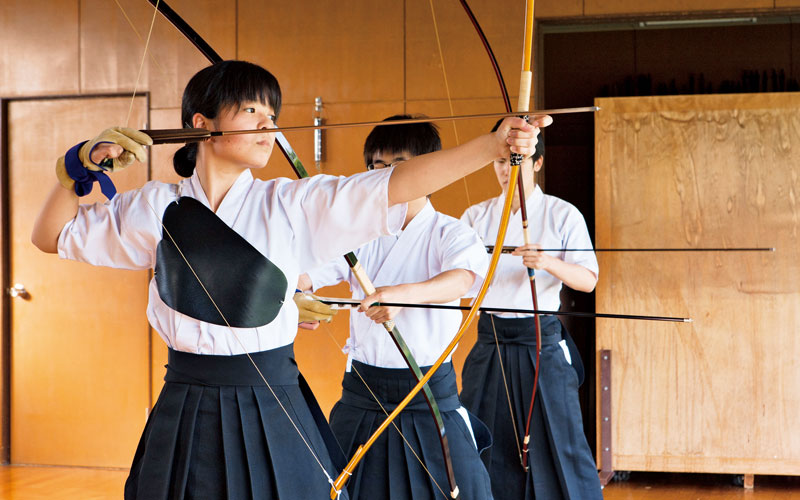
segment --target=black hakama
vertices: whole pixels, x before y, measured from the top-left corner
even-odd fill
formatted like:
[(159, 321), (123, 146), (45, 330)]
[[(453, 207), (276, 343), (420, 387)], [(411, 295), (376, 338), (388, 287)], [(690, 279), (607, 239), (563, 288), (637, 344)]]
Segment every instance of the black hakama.
[[(512, 500), (555, 500), (559, 499), (588, 500), (603, 498), (594, 460), (584, 434), (578, 395), (577, 367), (571, 366), (558, 342), (562, 340), (562, 325), (554, 316), (541, 316), (542, 343), (541, 366), (530, 431), (529, 472), (525, 472), (520, 462), (519, 450), (522, 444), (534, 378), (536, 351), (534, 318), (506, 319), (482, 313), (478, 327), (478, 340), (466, 359), (462, 375), (462, 402), (488, 426), (494, 439), (494, 444), (482, 457), (490, 474), (495, 497)], [(494, 331), (496, 332), (517, 428), (513, 429), (496, 346)], [(570, 352), (575, 364), (581, 363), (576, 352)]]
[[(412, 500), (440, 499), (449, 497), (449, 486), (436, 425), (422, 395), (418, 394), (394, 421), (413, 449), (430, 471), (430, 476), (408, 448), (395, 428), (391, 426), (379, 438), (356, 468), (347, 485), (351, 499)], [(357, 374), (364, 379), (389, 414), (417, 383), (410, 370), (381, 368), (353, 361), (352, 371), (344, 374), (342, 398), (333, 408), (330, 419), (331, 427), (347, 456), (352, 456), (360, 444), (364, 443), (387, 417)], [(475, 436), (475, 442), (463, 417), (456, 411), (461, 405), (458, 397), (455, 373), (451, 363), (446, 363), (437, 371), (428, 383), (440, 409), (450, 449), (456, 482), (463, 500), (485, 500), (491, 498), (490, 479), (478, 453), (491, 444), (491, 438), (485, 425), (470, 414), (471, 426)], [(427, 373), (428, 366), (421, 369)]]
[(330, 484), (326, 475), (293, 426), (294, 422), (330, 477), (334, 479), (342, 467), (343, 456), (295, 363), (292, 344), (280, 348), (250, 354), (291, 417), (291, 422), (246, 356), (198, 355), (170, 350), (164, 386), (149, 418), (137, 449), (125, 488), (125, 500), (168, 500), (329, 499)]

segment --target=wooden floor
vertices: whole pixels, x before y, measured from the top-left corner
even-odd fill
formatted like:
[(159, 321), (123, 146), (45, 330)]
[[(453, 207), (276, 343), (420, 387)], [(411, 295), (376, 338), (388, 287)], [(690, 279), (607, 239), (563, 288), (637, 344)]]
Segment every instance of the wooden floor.
[[(800, 499), (800, 477), (756, 476), (754, 490), (747, 490), (733, 484), (733, 476), (723, 475), (632, 473), (629, 480), (622, 482), (612, 482), (604, 490), (604, 500), (732, 500), (736, 499), (759, 500), (777, 500)], [(115, 500), (122, 499), (122, 493), (127, 471), (79, 468), (30, 466), (0, 466), (0, 500)]]
[(768, 476), (755, 476), (755, 488), (748, 490), (734, 484), (735, 476), (716, 474), (684, 474), (631, 472), (628, 481), (612, 481), (604, 490), (604, 500), (732, 500), (736, 499), (759, 500), (777, 500), (800, 499), (800, 477)]
[(128, 473), (128, 470), (114, 470), (62, 467), (24, 466), (0, 466), (0, 500), (43, 500), (47, 499), (60, 500), (93, 500), (122, 499), (123, 486)]

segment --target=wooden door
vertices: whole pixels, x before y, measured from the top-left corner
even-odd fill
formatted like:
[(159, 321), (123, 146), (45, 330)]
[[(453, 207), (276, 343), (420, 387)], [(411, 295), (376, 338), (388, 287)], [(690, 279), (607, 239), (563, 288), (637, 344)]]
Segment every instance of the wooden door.
[[(108, 125), (124, 123), (129, 113), (130, 97), (13, 100), (8, 109), (9, 186), (9, 282), (23, 284), (30, 297), (11, 299), (10, 451), (12, 463), (121, 467), (129, 466), (149, 408), (149, 330), (145, 315), (148, 271), (136, 272), (93, 267), (40, 252), (30, 242), (31, 229), (40, 207), (55, 181), (54, 160), (73, 144), (91, 137)], [(142, 185), (148, 177), (147, 165), (137, 164), (112, 176), (119, 192)], [(145, 128), (147, 116), (146, 98), (136, 98), (129, 122), (132, 127)], [(96, 187), (86, 202), (105, 200)]]
[(800, 474), (800, 436), (794, 431), (800, 418), (800, 343), (796, 340), (800, 324), (800, 256), (797, 200), (800, 157), (800, 93), (774, 93), (597, 99), (601, 111), (595, 115), (597, 247), (676, 247), (776, 247), (776, 252), (630, 253), (601, 254), (596, 310), (638, 314), (658, 314), (691, 317), (694, 323), (660, 323), (597, 319), (597, 348), (612, 350), (611, 383), (613, 465), (616, 470), (635, 470), (751, 474)]

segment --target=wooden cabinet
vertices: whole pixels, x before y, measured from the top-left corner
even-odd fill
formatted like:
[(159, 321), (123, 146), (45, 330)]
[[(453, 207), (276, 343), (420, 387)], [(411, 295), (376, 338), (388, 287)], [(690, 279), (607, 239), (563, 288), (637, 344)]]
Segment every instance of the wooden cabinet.
[(611, 349), (612, 429), (613, 469), (621, 470), (670, 471), (800, 475), (800, 438), (793, 430), (800, 417), (800, 343), (796, 340), (800, 325), (800, 291), (798, 193), (800, 186), (800, 94), (787, 93), (599, 99), (595, 125), (596, 157), (596, 242), (598, 247), (776, 247), (775, 253), (617, 253), (600, 255), (600, 279), (597, 289), (597, 311), (692, 317), (692, 324), (597, 320), (597, 349)]

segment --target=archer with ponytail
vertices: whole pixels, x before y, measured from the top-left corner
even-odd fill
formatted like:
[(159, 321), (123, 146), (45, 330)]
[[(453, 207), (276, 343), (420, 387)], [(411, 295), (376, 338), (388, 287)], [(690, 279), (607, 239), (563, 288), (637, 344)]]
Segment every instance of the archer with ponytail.
[[(519, 119), (508, 119), (496, 133), (483, 135), (457, 148), (416, 157), (395, 172), (390, 168), (343, 177), (320, 175), (300, 180), (281, 179), (255, 180), (251, 171), (266, 166), (276, 141), (273, 134), (223, 136), (182, 147), (172, 159), (176, 172), (185, 178), (176, 184), (152, 181), (135, 190), (117, 194), (111, 181), (114, 171), (145, 161), (149, 136), (134, 130), (116, 127), (70, 149), (56, 164), (57, 182), (39, 213), (31, 239), (40, 250), (89, 264), (126, 269), (155, 269), (149, 287), (148, 320), (170, 348), (165, 383), (144, 429), (125, 488), (125, 499), (325, 498), (344, 458), (295, 362), (293, 348), (299, 314), (292, 298), (300, 270), (314, 268), (375, 238), (397, 232), (403, 224), (407, 202), (434, 191), (512, 151), (527, 155), (534, 150), (538, 129)], [(224, 61), (201, 70), (187, 83), (182, 102), (182, 125), (212, 130), (273, 129), (281, 108), (281, 90), (273, 75), (257, 65), (240, 61)], [(90, 192), (95, 181), (110, 200), (92, 205), (80, 205), (80, 197)]]

